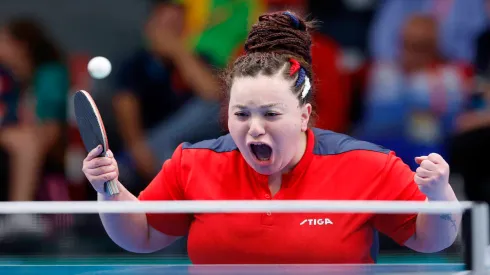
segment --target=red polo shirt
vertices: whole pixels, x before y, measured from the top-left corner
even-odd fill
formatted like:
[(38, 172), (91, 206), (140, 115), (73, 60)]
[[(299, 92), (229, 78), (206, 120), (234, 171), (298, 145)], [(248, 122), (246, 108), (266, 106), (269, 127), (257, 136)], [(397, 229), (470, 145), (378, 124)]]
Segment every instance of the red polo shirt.
[[(162, 170), (140, 195), (139, 200), (334, 200), (426, 200), (413, 180), (414, 172), (391, 152), (373, 144), (356, 140), (348, 136), (324, 130), (313, 129), (308, 131), (307, 150), (297, 166), (289, 174), (284, 175), (281, 190), (272, 198), (266, 177), (255, 172), (242, 157), (230, 135), (192, 145), (184, 144), (178, 148), (172, 158), (164, 163)], [(377, 231), (382, 232), (402, 244), (415, 233), (416, 214), (385, 215), (377, 214), (333, 213), (305, 213), (283, 214), (257, 213), (249, 214), (147, 214), (149, 225), (168, 235), (182, 236), (188, 234), (188, 255), (194, 264), (329, 263), (372, 263), (376, 261), (377, 247)]]

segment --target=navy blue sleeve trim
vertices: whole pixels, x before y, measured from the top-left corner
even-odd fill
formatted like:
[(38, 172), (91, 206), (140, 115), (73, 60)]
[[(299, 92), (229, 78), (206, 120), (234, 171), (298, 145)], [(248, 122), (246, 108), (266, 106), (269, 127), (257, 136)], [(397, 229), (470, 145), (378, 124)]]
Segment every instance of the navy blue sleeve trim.
[(314, 128), (313, 130), (315, 137), (315, 145), (313, 151), (314, 154), (319, 155), (335, 155), (357, 150), (361, 150), (377, 152), (387, 154), (391, 151), (379, 145), (364, 141), (361, 141), (347, 135), (337, 133), (330, 131), (318, 129)]
[(201, 141), (194, 144), (189, 143), (185, 143), (181, 146), (183, 150), (188, 149), (206, 149), (211, 150), (218, 153), (221, 153), (233, 151), (238, 149), (231, 136), (231, 135), (227, 134), (229, 135), (222, 136), (216, 139), (208, 140)]

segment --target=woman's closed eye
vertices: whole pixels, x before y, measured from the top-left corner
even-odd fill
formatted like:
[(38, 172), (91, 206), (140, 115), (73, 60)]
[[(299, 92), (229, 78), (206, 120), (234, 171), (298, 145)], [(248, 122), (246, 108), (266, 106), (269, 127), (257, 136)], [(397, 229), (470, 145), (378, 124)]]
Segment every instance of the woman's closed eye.
[(234, 115), (238, 117), (247, 117), (248, 115), (248, 113), (240, 111), (241, 112), (235, 112)]
[(280, 113), (271, 111), (269, 111), (265, 113), (265, 116), (268, 117), (276, 117), (280, 115)]
[[(263, 116), (269, 118), (275, 118), (281, 115), (279, 112), (272, 111), (268, 111), (263, 113)], [(250, 116), (250, 112), (238, 111), (234, 113), (235, 116), (242, 119)]]

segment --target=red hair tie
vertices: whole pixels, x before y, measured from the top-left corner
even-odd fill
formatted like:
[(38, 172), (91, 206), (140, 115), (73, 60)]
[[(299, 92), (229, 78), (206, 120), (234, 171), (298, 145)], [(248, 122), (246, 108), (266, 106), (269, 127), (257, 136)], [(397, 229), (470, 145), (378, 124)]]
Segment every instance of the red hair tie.
[(292, 58), (289, 59), (291, 60), (289, 60), (291, 64), (290, 71), (290, 76), (292, 76), (298, 72), (298, 71), (301, 67), (298, 61)]

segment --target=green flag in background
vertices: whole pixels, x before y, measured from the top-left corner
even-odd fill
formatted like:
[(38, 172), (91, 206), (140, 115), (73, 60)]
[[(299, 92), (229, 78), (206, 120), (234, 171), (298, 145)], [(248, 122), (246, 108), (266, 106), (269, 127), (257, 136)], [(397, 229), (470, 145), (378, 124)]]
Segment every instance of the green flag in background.
[(221, 68), (225, 67), (231, 58), (233, 58), (241, 49), (251, 26), (257, 19), (258, 15), (262, 13), (265, 9), (264, 0), (177, 0), (186, 7), (187, 14), (186, 31), (191, 46), (195, 51), (208, 57), (213, 66)]

